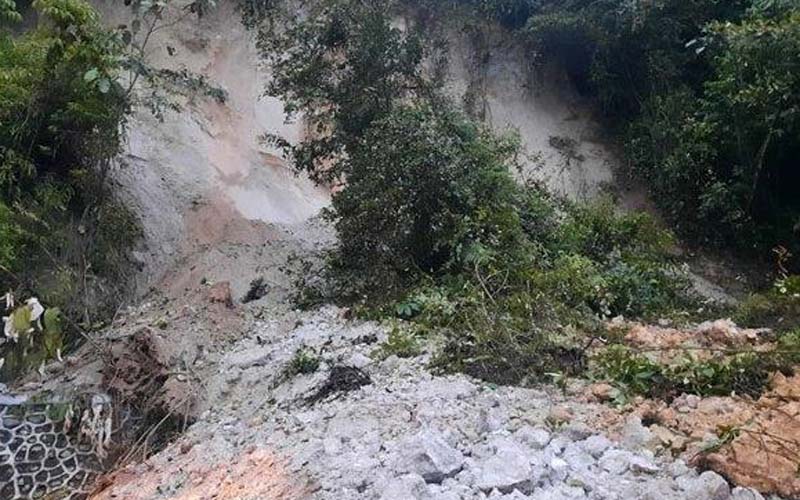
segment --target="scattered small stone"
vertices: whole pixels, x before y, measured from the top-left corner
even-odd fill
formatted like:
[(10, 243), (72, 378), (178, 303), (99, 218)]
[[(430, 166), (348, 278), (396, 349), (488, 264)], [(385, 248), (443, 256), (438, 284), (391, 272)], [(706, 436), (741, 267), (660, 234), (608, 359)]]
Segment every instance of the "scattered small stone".
[(758, 491), (748, 488), (737, 487), (732, 490), (731, 495), (731, 500), (764, 500), (764, 497)]
[(544, 490), (538, 490), (536, 493), (536, 498), (540, 498), (550, 500), (581, 500), (587, 498), (583, 489), (579, 487), (566, 485), (567, 484), (558, 484)]
[(694, 471), (682, 460), (678, 459), (670, 464), (668, 468), (668, 471), (673, 478), (676, 478), (684, 476), (691, 475)]
[(591, 394), (597, 401), (602, 402), (611, 401), (609, 400), (613, 399), (617, 391), (613, 386), (607, 383), (597, 383), (590, 386), (590, 390)]
[(554, 425), (560, 425), (570, 421), (573, 417), (572, 411), (568, 407), (562, 406), (555, 406), (550, 409), (547, 417), (547, 421)]
[(682, 477), (677, 481), (684, 491), (686, 500), (727, 500), (731, 497), (730, 487), (723, 477), (712, 471), (707, 471), (694, 478), (690, 478)]
[(207, 291), (208, 300), (212, 303), (219, 303), (229, 308), (233, 308), (233, 303), (230, 282), (226, 281), (221, 281), (210, 286)]
[(498, 406), (494, 406), (483, 412), (479, 415), (479, 421), (477, 427), (479, 433), (483, 434), (497, 432), (505, 427), (509, 418), (507, 412), (502, 408)]
[(570, 466), (564, 459), (557, 457), (550, 459), (548, 466), (551, 472), (550, 477), (553, 482), (561, 482), (565, 481), (568, 474)]
[(569, 465), (572, 470), (583, 470), (588, 468), (595, 464), (596, 460), (580, 443), (572, 443), (566, 447), (563, 453), (562, 457)]
[(632, 471), (637, 472), (643, 473), (652, 474), (659, 472), (660, 468), (656, 464), (649, 460), (643, 457), (639, 456), (632, 456), (629, 463), (629, 467)]
[(481, 470), (477, 477), (475, 485), (484, 492), (489, 492), (496, 489), (503, 493), (509, 493), (515, 489), (524, 490), (529, 489), (532, 472), (530, 462), (523, 447), (507, 440), (505, 445), (497, 450), (495, 454), (481, 464)]
[(650, 432), (654, 435), (665, 448), (680, 452), (686, 449), (688, 441), (686, 437), (682, 436), (663, 426), (655, 424), (649, 428)]
[(355, 353), (348, 359), (347, 364), (348, 365), (362, 370), (373, 363), (373, 360), (364, 354), (359, 352)]
[(578, 422), (573, 422), (564, 429), (563, 434), (569, 439), (574, 441), (578, 441), (583, 440), (587, 438), (593, 434), (593, 430), (585, 424)]
[(189, 452), (194, 447), (194, 443), (190, 441), (186, 440), (188, 441), (183, 441), (180, 446), (180, 452), (181, 454), (185, 454)]
[(619, 475), (623, 474), (628, 470), (630, 462), (631, 454), (627, 451), (616, 449), (608, 449), (599, 460), (599, 466), (608, 473)]
[(626, 421), (622, 430), (622, 441), (626, 448), (637, 450), (637, 449), (653, 447), (659, 443), (658, 439), (648, 428), (643, 425), (641, 420), (638, 416), (632, 415)]
[(225, 375), (225, 381), (230, 384), (236, 383), (240, 380), (241, 376), (241, 370), (237, 367), (232, 367)]

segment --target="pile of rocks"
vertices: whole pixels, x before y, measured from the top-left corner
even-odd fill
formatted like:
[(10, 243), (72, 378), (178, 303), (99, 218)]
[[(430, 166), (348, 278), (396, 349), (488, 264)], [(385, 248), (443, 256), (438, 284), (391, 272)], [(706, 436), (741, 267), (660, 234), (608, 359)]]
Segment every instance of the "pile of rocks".
[[(280, 474), (292, 476), (289, 482), (306, 485), (314, 498), (395, 500), (558, 499), (756, 500), (763, 497), (751, 490), (734, 488), (714, 472), (698, 473), (680, 460), (658, 456), (639, 445), (635, 430), (646, 431), (638, 420), (619, 445), (591, 426), (601, 408), (547, 386), (539, 388), (495, 387), (462, 375), (431, 375), (426, 354), (409, 359), (371, 357), (386, 334), (378, 325), (343, 320), (341, 311), (331, 308), (283, 317), (273, 315), (216, 362), (218, 374), (205, 382), (210, 407), (177, 443), (151, 458), (131, 475), (137, 481), (111, 489), (117, 498), (172, 498), (159, 492), (190, 494), (195, 482), (205, 481), (202, 464), (235, 463), (257, 448), (281, 458)], [(370, 383), (309, 404), (309, 396), (326, 382), (333, 366), (353, 366), (369, 375)], [(320, 368), (316, 373), (286, 377), (281, 373), (295, 351), (300, 348), (320, 355)], [(154, 486), (150, 496), (135, 495), (146, 481)]]
[(722, 477), (711, 471), (698, 474), (681, 461), (662, 463), (646, 452), (638, 453), (619, 448), (600, 433), (583, 438), (583, 433), (570, 430), (553, 434), (544, 429), (526, 426), (513, 433), (501, 432), (492, 435), (462, 451), (449, 443), (442, 434), (424, 429), (398, 449), (397, 476), (386, 483), (374, 485), (375, 495), (365, 495), (365, 499), (376, 496), (383, 500), (432, 499), (446, 500), (477, 499), (616, 499), (755, 500), (763, 497), (754, 491), (741, 488), (732, 489)]

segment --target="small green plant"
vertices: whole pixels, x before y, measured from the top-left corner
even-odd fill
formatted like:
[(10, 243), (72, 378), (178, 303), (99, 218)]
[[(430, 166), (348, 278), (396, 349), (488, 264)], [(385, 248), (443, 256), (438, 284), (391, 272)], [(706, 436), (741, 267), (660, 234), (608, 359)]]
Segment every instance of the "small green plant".
[(395, 306), (395, 310), (398, 317), (405, 319), (410, 319), (417, 315), (422, 309), (422, 305), (413, 300), (408, 300), (406, 301), (400, 302)]
[(287, 366), (286, 371), (287, 376), (305, 375), (313, 373), (318, 370), (320, 363), (319, 357), (304, 348), (302, 348), (297, 350)]
[(789, 331), (800, 327), (800, 275), (791, 275), (776, 281), (772, 288), (764, 292), (752, 294), (738, 305), (734, 315), (734, 320), (738, 323), (746, 326), (759, 327), (771, 327), (781, 331)]
[(595, 358), (596, 367), (602, 377), (606, 377), (620, 385), (625, 391), (637, 394), (647, 394), (658, 391), (658, 387), (664, 387), (666, 383), (662, 367), (642, 355), (638, 355), (622, 345), (612, 345)]
[(680, 361), (669, 364), (660, 364), (626, 346), (614, 345), (603, 350), (593, 358), (594, 368), (597, 375), (615, 382), (624, 393), (669, 399), (682, 393), (694, 394), (703, 396), (739, 394), (757, 398), (767, 386), (770, 375), (776, 372), (791, 372), (800, 362), (800, 330), (780, 336), (772, 350), (762, 352), (744, 350), (718, 353), (708, 359), (698, 360), (687, 353)]
[(718, 428), (716, 438), (701, 449), (701, 453), (713, 453), (720, 450), (724, 446), (729, 444), (741, 435), (741, 428), (734, 426), (723, 425)]
[(7, 381), (31, 368), (39, 368), (41, 373), (45, 363), (54, 359), (61, 361), (64, 342), (63, 316), (59, 308), (44, 308), (37, 298), (33, 297), (20, 304), (16, 304), (16, 298), (11, 292), (5, 295), (5, 309), (7, 316), (3, 316), (5, 343), (0, 345), (0, 380)]
[(402, 358), (410, 358), (419, 355), (422, 351), (418, 341), (412, 329), (395, 324), (392, 327), (386, 340), (374, 351), (373, 357), (383, 360), (393, 355)]

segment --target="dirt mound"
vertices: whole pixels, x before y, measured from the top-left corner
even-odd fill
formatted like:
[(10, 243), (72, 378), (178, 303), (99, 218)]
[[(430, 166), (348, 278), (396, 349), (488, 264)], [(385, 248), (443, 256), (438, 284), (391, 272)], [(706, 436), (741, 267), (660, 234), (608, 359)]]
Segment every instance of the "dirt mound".
[[(157, 460), (123, 469), (103, 479), (90, 499), (99, 500), (123, 498), (127, 500), (148, 500), (156, 497), (177, 500), (199, 500), (203, 499), (230, 500), (252, 500), (275, 499), (290, 500), (307, 498), (311, 491), (306, 480), (287, 472), (283, 462), (270, 452), (262, 448), (255, 448), (226, 460), (208, 463), (196, 454), (184, 453), (168, 463), (155, 463)], [(179, 492), (163, 491), (159, 486), (174, 477), (182, 477), (183, 486)]]
[[(789, 377), (778, 374), (773, 377), (770, 391), (760, 398), (752, 411), (752, 416), (742, 425), (734, 427), (728, 431), (733, 438), (729, 445), (723, 446), (717, 451), (701, 458), (701, 462), (710, 468), (730, 478), (735, 483), (755, 488), (764, 493), (775, 493), (788, 498), (800, 497), (800, 421), (800, 374)], [(717, 427), (726, 430), (725, 425), (720, 422)]]
[(728, 318), (714, 321), (708, 321), (691, 328), (675, 328), (635, 323), (612, 323), (611, 328), (624, 332), (624, 343), (639, 349), (652, 360), (662, 363), (671, 363), (689, 353), (695, 358), (701, 360), (710, 358), (720, 350), (745, 347), (766, 352), (774, 347), (770, 340), (771, 329), (757, 329), (741, 328)]

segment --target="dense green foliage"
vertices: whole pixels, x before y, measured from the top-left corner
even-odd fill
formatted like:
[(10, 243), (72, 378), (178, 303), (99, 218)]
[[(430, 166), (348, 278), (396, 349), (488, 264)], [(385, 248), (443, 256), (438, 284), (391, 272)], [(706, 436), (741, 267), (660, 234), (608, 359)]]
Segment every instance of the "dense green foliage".
[(719, 2), (712, 0), (662, 0), (654, 2), (543, 0), (535, 4), (522, 30), (536, 59), (559, 61), (584, 93), (595, 98), (613, 124), (622, 131), (631, 168), (649, 183), (656, 201), (679, 230), (693, 241), (764, 250), (779, 244), (797, 249), (800, 212), (797, 171), (794, 164), (800, 143), (797, 115), (800, 96), (800, 20), (797, 2), (764, 0)]
[(514, 381), (556, 370), (581, 368), (586, 329), (594, 328), (596, 319), (618, 314), (645, 315), (668, 310), (684, 301), (684, 282), (666, 257), (671, 238), (644, 215), (617, 216), (609, 203), (584, 208), (552, 197), (536, 186), (521, 186), (511, 178), (519, 150), (515, 137), (497, 137), (456, 110), (441, 93), (438, 41), (417, 29), (400, 30), (390, 23), (393, 1), (326, 0), (312, 5), (308, 17), (261, 21), (259, 38), (263, 55), (273, 66), (273, 77), (266, 92), (283, 97), (290, 111), (304, 112), (313, 133), (297, 146), (281, 142), (298, 167), (319, 181), (340, 184), (328, 215), (335, 223), (340, 243), (328, 262), (332, 298), (362, 305), (381, 316), (396, 315), (412, 322), (414, 331), (395, 336), (388, 349), (405, 352), (413, 335), (431, 332), (445, 336), (436, 364), (445, 369), (457, 369), (495, 380)]
[(0, 31), (0, 226), (3, 258), (0, 279), (1, 288), (35, 293), (47, 304), (60, 306), (73, 317), (88, 321), (95, 312), (111, 305), (123, 285), (119, 276), (130, 239), (137, 233), (131, 216), (119, 207), (108, 192), (107, 177), (119, 148), (129, 107), (126, 89), (119, 82), (120, 62), (124, 46), (119, 36), (102, 28), (94, 10), (82, 0), (37, 0), (32, 4), (41, 17), (40, 27), (18, 37)]
[(508, 161), (516, 151), (514, 141), (496, 138), (454, 112), (435, 112), (429, 107), (402, 107), (372, 125), (339, 164), (348, 171), (347, 186), (333, 199), (333, 211), (340, 240), (339, 263), (351, 269), (363, 269), (364, 285), (358, 288), (380, 290), (386, 296), (391, 296), (391, 285), (405, 286), (416, 281), (420, 273), (457, 272), (467, 263), (481, 257), (498, 257), (521, 246), (524, 235), (514, 203), (518, 191), (508, 172)]

